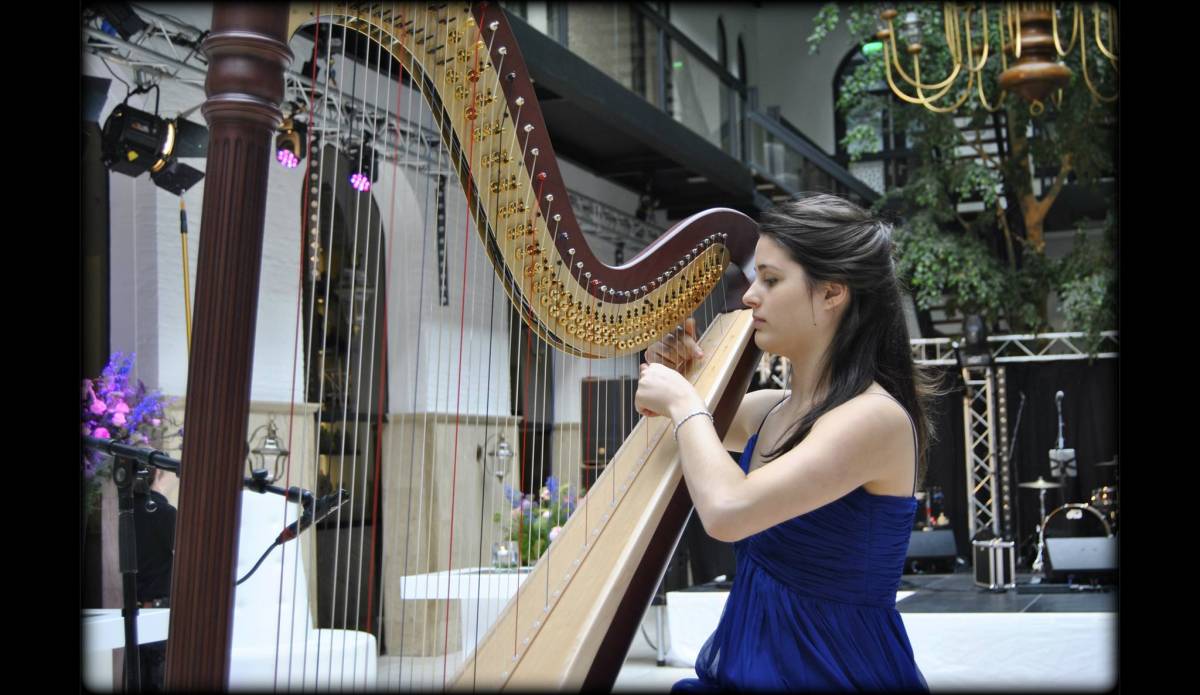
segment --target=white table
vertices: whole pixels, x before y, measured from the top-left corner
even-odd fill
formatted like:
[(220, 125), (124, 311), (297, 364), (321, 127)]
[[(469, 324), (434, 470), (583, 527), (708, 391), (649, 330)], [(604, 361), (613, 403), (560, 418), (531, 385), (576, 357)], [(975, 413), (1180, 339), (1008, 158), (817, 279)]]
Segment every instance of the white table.
[[(83, 609), (82, 614), (83, 644), (83, 682), (90, 690), (109, 691), (114, 690), (113, 650), (125, 647), (124, 620), (119, 609)], [(137, 637), (139, 644), (166, 641), (169, 623), (169, 608), (154, 609), (140, 609), (137, 618)]]
[(417, 575), (404, 576), (400, 579), (402, 600), (451, 600), (460, 602), (460, 628), (464, 655), (475, 649), (477, 637), (483, 637), (498, 618), (503, 608), (516, 594), (520, 585), (533, 569), (529, 567), (518, 569), (467, 568)]

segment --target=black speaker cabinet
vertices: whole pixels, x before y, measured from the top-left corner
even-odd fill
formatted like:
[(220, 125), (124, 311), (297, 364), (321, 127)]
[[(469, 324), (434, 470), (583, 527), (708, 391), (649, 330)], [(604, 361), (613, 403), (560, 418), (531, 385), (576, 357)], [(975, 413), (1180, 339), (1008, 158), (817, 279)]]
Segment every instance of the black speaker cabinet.
[(956, 557), (956, 547), (953, 531), (949, 529), (938, 529), (928, 528), (928, 530), (912, 530), (906, 560), (906, 571), (917, 573), (931, 572), (944, 573), (953, 571)]
[(634, 405), (637, 383), (637, 378), (602, 379), (598, 378), (586, 378), (581, 381), (580, 408), (581, 417), (582, 467), (582, 480), (587, 488), (599, 475), (628, 436), (640, 417)]
[(907, 555), (907, 559), (955, 558), (956, 548), (953, 531), (949, 529), (934, 529), (912, 531)]

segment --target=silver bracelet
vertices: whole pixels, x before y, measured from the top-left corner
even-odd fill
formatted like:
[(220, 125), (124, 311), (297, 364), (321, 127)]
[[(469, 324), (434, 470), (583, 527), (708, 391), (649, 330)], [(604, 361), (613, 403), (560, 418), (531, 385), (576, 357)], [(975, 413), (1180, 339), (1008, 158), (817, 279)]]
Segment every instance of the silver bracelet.
[(691, 418), (700, 415), (707, 416), (713, 422), (713, 416), (706, 410), (702, 409), (688, 415), (679, 421), (674, 427), (673, 435), (677, 443), (678, 439), (678, 429)]

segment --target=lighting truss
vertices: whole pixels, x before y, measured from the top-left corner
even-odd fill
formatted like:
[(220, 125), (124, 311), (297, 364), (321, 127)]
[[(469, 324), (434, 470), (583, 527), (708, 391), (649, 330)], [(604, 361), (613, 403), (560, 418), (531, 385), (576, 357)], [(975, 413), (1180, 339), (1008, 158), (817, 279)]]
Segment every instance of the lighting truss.
[[(987, 340), (995, 363), (1000, 364), (1070, 360), (1093, 359), (1087, 348), (1087, 335), (1081, 332), (1060, 332), (1054, 333), (989, 336)], [(928, 365), (957, 365), (952, 338), (910, 339), (915, 363)], [(1101, 334), (1094, 359), (1111, 359), (1119, 356), (1119, 336), (1117, 331), (1105, 331)]]

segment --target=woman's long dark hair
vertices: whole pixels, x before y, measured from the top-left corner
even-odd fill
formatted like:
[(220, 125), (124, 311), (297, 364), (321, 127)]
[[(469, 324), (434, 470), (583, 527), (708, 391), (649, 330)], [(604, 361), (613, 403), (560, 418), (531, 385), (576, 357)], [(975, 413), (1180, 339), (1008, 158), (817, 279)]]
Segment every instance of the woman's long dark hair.
[(763, 455), (768, 462), (797, 446), (806, 437), (819, 417), (864, 392), (875, 380), (911, 414), (917, 430), (918, 479), (925, 478), (926, 455), (933, 432), (927, 409), (939, 391), (934, 377), (912, 359), (909, 335), (901, 303), (901, 286), (895, 274), (891, 225), (849, 202), (833, 195), (820, 194), (794, 198), (763, 214), (759, 233), (779, 243), (808, 274), (810, 292), (817, 283), (829, 281), (845, 284), (849, 289), (849, 299), (827, 353), (823, 357), (818, 385), (825, 387), (823, 395), (800, 420), (789, 427), (777, 448)]

